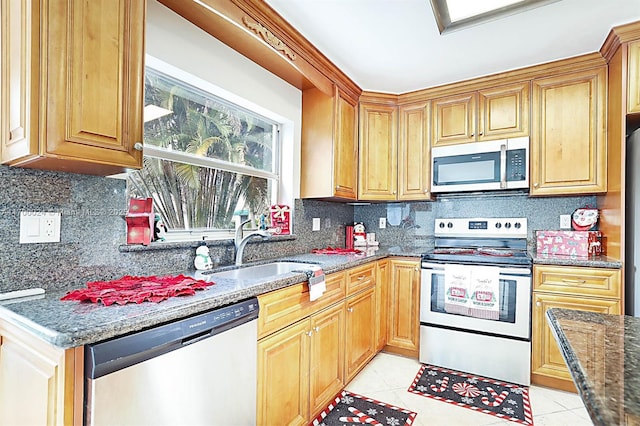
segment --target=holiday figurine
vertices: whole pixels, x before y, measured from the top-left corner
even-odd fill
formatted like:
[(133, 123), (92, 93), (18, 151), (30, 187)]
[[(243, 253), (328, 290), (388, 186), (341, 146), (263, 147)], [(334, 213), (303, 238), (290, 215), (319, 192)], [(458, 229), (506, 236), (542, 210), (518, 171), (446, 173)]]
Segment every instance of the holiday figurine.
[(365, 246), (367, 245), (366, 238), (366, 234), (364, 224), (361, 222), (358, 222), (354, 223), (354, 230), (353, 228), (354, 236), (354, 246)]
[(209, 249), (206, 245), (200, 245), (196, 250), (196, 256), (194, 260), (194, 265), (197, 270), (207, 270), (212, 269), (213, 265), (212, 258), (211, 260)]
[(154, 228), (154, 236), (153, 241), (165, 241), (166, 237), (167, 228), (166, 226), (162, 220), (159, 214), (155, 213)]

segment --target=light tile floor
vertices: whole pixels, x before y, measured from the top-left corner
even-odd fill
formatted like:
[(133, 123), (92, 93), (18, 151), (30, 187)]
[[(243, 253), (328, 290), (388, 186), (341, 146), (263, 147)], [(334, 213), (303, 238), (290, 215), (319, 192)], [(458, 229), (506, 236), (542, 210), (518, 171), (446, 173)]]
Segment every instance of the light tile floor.
[[(417, 412), (414, 424), (419, 426), (494, 425), (516, 425), (519, 423), (511, 422), (465, 408), (411, 393), (407, 391), (420, 367), (420, 363), (416, 360), (385, 353), (380, 353), (346, 386), (346, 390), (384, 402)], [(529, 392), (530, 400), (535, 426), (585, 426), (593, 424), (579, 396), (575, 394), (531, 385)]]

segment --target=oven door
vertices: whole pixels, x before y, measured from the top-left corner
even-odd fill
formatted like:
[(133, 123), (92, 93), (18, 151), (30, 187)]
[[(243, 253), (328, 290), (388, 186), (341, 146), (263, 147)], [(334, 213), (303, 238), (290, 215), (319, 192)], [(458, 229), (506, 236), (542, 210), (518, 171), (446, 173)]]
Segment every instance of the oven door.
[(531, 269), (519, 267), (501, 267), (499, 276), (500, 284), (499, 296), (500, 300), (500, 315), (498, 320), (493, 320), (448, 313), (444, 310), (445, 294), (444, 264), (423, 262), (421, 273), (421, 287), (420, 318), (421, 324), (439, 327), (456, 329), (480, 333), (521, 339), (530, 340), (531, 294)]

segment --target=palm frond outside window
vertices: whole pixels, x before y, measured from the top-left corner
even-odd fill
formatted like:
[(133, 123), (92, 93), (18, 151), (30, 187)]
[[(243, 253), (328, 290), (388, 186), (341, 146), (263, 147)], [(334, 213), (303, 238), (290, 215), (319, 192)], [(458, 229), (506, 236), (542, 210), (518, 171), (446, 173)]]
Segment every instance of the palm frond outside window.
[(279, 175), (279, 124), (220, 98), (199, 87), (192, 85), (147, 66), (145, 80), (145, 105), (152, 105), (167, 112), (160, 117), (146, 122), (144, 128), (144, 168), (128, 175), (128, 192), (131, 197), (153, 197), (154, 211), (159, 214), (170, 231), (217, 230), (232, 230), (239, 211), (257, 215), (267, 212), (270, 204), (276, 199)]

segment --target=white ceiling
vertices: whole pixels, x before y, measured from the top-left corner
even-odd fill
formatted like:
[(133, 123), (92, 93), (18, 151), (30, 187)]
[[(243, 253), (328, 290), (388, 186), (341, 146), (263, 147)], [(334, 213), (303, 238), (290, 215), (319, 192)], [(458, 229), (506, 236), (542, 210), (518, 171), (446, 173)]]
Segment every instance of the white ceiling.
[(612, 27), (640, 20), (640, 0), (563, 0), (476, 26), (441, 35), (438, 31), (429, 0), (264, 0), (358, 85), (364, 90), (397, 94), (552, 61), (598, 51)]

